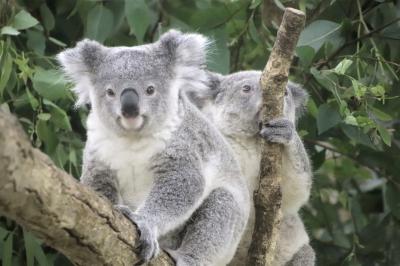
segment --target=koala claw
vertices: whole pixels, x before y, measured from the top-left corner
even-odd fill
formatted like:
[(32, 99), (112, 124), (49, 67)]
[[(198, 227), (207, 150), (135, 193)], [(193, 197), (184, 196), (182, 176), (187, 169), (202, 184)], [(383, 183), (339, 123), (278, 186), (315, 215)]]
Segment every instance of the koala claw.
[(287, 144), (292, 140), (295, 131), (295, 127), (293, 123), (289, 120), (285, 118), (277, 118), (279, 119), (274, 119), (264, 124), (260, 132), (261, 137), (270, 142), (276, 143)]
[(132, 212), (128, 206), (124, 205), (115, 205), (114, 207), (118, 210), (132, 222), (136, 225), (139, 232), (139, 240), (137, 246), (135, 246), (138, 252), (141, 259), (136, 265), (141, 265), (148, 262), (156, 256), (159, 252), (159, 246), (156, 235), (154, 227), (150, 226), (148, 222), (142, 217)]

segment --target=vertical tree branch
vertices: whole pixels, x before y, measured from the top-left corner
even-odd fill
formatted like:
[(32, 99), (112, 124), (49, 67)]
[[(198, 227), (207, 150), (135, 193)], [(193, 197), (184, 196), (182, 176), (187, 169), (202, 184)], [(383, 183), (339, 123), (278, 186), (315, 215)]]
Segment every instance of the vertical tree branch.
[[(261, 170), (258, 190), (254, 194), (254, 198), (256, 213), (255, 228), (253, 234), (252, 242), (249, 250), (248, 265), (256, 266), (265, 265), (273, 265), (277, 235), (281, 217), (280, 206), (282, 197), (280, 187), (281, 179), (280, 174), (282, 158), (282, 145), (265, 142), (261, 162)], [(298, 10), (291, 8), (286, 8), (277, 36), (274, 46), (260, 80), (263, 91), (264, 122), (283, 116), (283, 99), (289, 73), (289, 70), (296, 45), (301, 31), (303, 30), (305, 21), (305, 14)]]

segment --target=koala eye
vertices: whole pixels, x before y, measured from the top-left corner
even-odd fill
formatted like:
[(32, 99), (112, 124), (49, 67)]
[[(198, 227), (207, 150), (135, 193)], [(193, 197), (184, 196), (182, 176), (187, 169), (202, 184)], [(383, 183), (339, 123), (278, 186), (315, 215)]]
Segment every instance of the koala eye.
[(146, 88), (146, 93), (147, 95), (151, 95), (154, 94), (155, 90), (154, 86), (151, 85)]
[(115, 92), (111, 89), (109, 87), (106, 91), (107, 96), (112, 97), (116, 96), (115, 95)]
[(245, 85), (242, 87), (242, 91), (246, 93), (250, 92), (251, 90), (251, 86), (247, 85)]

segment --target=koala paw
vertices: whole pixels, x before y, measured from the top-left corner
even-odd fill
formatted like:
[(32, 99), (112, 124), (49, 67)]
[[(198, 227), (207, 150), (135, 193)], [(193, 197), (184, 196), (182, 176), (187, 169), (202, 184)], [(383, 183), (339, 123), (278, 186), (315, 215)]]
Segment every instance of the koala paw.
[(174, 261), (176, 266), (193, 266), (208, 265), (203, 263), (201, 263), (192, 256), (185, 255), (181, 254), (178, 250), (165, 249), (165, 251)]
[(270, 142), (276, 143), (287, 144), (292, 140), (294, 134), (295, 128), (294, 123), (289, 120), (285, 118), (277, 118), (279, 119), (274, 119), (264, 124), (260, 132), (261, 137)]
[(139, 232), (139, 241), (136, 247), (138, 251), (141, 261), (135, 265), (140, 265), (148, 262), (156, 256), (158, 255), (159, 251), (159, 246), (154, 226), (152, 226), (142, 217), (132, 212), (128, 206), (124, 205), (115, 205), (114, 208), (118, 210), (131, 221), (136, 225)]

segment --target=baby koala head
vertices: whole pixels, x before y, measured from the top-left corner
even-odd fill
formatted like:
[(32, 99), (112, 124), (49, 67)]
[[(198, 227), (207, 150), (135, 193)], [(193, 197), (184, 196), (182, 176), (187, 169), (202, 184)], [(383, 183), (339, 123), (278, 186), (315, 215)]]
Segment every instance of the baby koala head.
[[(260, 129), (262, 106), (262, 91), (260, 85), (261, 71), (243, 71), (224, 76), (215, 73), (209, 72), (209, 93), (195, 97), (191, 97), (195, 104), (200, 107), (207, 116), (212, 119), (219, 129), (224, 135), (239, 136), (247, 136), (251, 137), (258, 134)], [(301, 114), (308, 97), (308, 95), (302, 87), (289, 81), (286, 89), (284, 101), (284, 116), (295, 123), (296, 118)]]
[(205, 88), (203, 80), (207, 80), (204, 70), (206, 59), (206, 48), (209, 40), (198, 34), (185, 34), (175, 30), (171, 30), (161, 36), (157, 42), (145, 45), (130, 47), (106, 47), (94, 41), (88, 40), (80, 41), (75, 47), (60, 53), (57, 57), (67, 75), (75, 84), (74, 92), (78, 95), (77, 105), (90, 104), (94, 113), (105, 127), (111, 129), (118, 134), (133, 135), (140, 135), (159, 130), (168, 119), (177, 115), (179, 92), (183, 87), (188, 90)]

